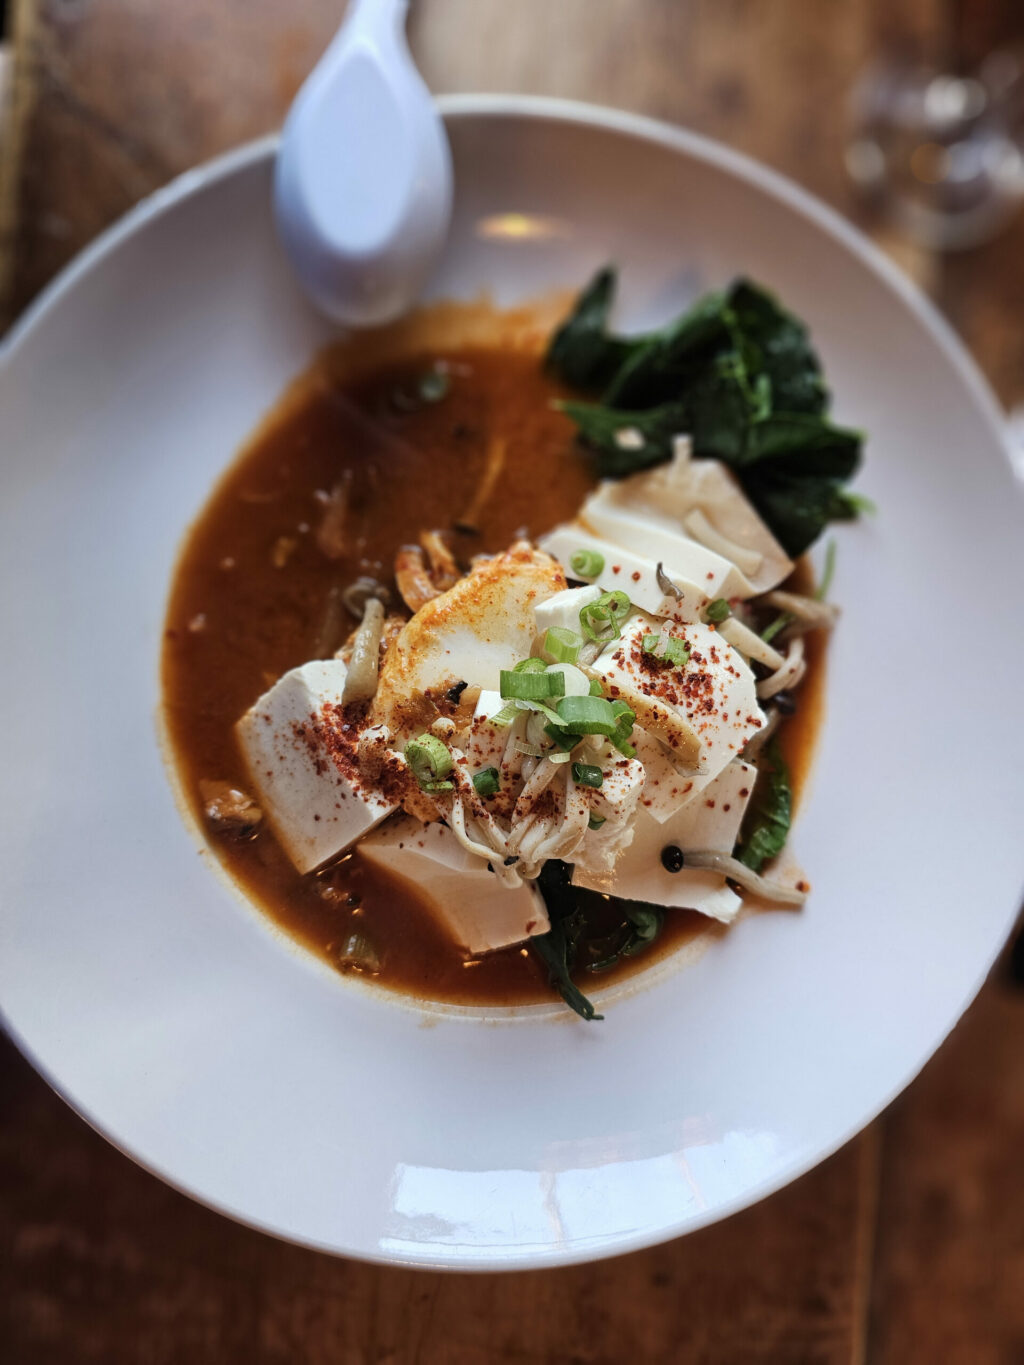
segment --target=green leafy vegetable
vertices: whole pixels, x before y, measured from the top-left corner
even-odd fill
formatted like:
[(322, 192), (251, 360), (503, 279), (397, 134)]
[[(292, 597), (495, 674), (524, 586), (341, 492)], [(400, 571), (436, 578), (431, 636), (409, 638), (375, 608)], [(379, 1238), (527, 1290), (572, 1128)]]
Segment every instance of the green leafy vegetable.
[(613, 300), (616, 282), (614, 269), (605, 268), (598, 273), (577, 300), (573, 311), (555, 333), (549, 346), (546, 360), (547, 366), (573, 387), (585, 391), (600, 390), (620, 368), (630, 352), (630, 343), (607, 333), (607, 324)]
[[(603, 1018), (571, 979), (574, 971), (601, 972), (610, 968), (623, 957), (635, 956), (651, 946), (662, 931), (666, 912), (660, 907), (640, 902), (627, 901), (571, 886), (572, 866), (557, 860), (549, 860), (541, 870), (537, 884), (544, 897), (551, 925), (549, 933), (529, 939), (530, 947), (547, 969), (550, 983), (570, 1006), (585, 1020), (597, 1020)], [(604, 823), (600, 817), (592, 817), (591, 829)]]
[(736, 854), (739, 860), (756, 872), (760, 871), (764, 863), (778, 854), (785, 845), (791, 823), (792, 799), (789, 772), (777, 740), (772, 739), (764, 746), (759, 763), (759, 771), (750, 805), (745, 817)]
[(558, 860), (550, 860), (544, 864), (537, 880), (546, 905), (551, 926), (547, 934), (532, 936), (529, 941), (530, 948), (547, 968), (549, 981), (569, 1006), (586, 1021), (602, 1020), (592, 1003), (575, 984), (571, 977), (580, 938), (584, 930), (584, 915), (571, 881), (572, 866)]
[[(573, 318), (559, 331), (548, 361), (571, 384), (599, 397), (598, 402), (561, 404), (594, 452), (599, 474), (619, 478), (669, 459), (674, 435), (689, 434), (696, 457), (719, 458), (734, 469), (749, 498), (791, 556), (802, 554), (829, 521), (853, 518), (865, 509), (865, 501), (844, 487), (858, 467), (863, 435), (831, 424), (825, 415), (829, 398), (806, 328), (765, 291), (745, 280), (736, 281), (728, 290), (706, 296), (668, 327), (646, 336), (622, 340), (617, 352), (605, 329), (615, 278), (606, 270), (584, 294)], [(601, 337), (601, 366), (590, 363), (596, 334)], [(590, 330), (581, 328), (580, 316), (590, 319)], [(617, 356), (618, 368), (606, 378)]]

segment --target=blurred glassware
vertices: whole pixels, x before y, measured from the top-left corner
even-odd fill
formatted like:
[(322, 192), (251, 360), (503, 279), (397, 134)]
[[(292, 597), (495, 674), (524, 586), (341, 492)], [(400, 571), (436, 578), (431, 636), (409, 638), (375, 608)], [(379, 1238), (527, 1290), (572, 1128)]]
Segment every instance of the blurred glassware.
[(915, 65), (886, 60), (870, 67), (854, 89), (851, 99), (853, 134), (846, 151), (846, 166), (854, 182), (896, 225), (921, 244), (937, 250), (956, 250), (978, 245), (999, 233), (1024, 200), (1024, 61), (1019, 53), (1007, 50), (991, 53), (974, 75), (954, 75)]

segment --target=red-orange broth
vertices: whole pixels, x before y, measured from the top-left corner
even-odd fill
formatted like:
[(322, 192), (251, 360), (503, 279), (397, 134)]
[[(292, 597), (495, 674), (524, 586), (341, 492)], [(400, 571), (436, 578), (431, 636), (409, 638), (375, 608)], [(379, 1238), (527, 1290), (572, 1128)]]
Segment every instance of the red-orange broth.
[[(336, 612), (337, 590), (365, 574), (386, 581), (400, 604), (391, 574), (395, 551), (425, 530), (443, 531), (458, 560), (503, 549), (516, 537), (539, 535), (574, 514), (594, 478), (569, 421), (551, 402), (566, 392), (544, 372), (539, 360), (548, 326), (544, 319), (446, 307), (402, 327), (327, 354), (291, 389), (217, 485), (186, 539), (172, 586), (163, 649), (164, 704), (171, 754), (193, 814), (203, 825), (202, 779), (226, 780), (246, 790), (250, 784), (232, 729), (236, 720), (282, 673), (323, 653), (329, 596), (334, 588), (337, 645), (357, 622)], [(526, 948), (516, 947), (468, 960), (439, 930), (413, 892), (351, 854), (322, 875), (300, 876), (264, 821), (252, 837), (208, 831), (212, 849), (247, 896), (289, 934), (343, 970), (342, 949), (356, 928), (378, 951), (380, 985), (419, 997), (468, 1004), (515, 1004), (551, 999), (543, 968)], [(823, 659), (812, 638), (811, 670), (781, 737), (797, 793), (808, 764), (821, 701)], [(584, 990), (644, 967), (709, 927), (693, 912), (672, 910), (653, 949), (598, 976), (580, 975)], [(343, 556), (329, 559), (317, 545), (324, 496), (349, 478), (350, 538)], [(439, 401), (418, 401), (419, 382), (441, 368), (448, 390)], [(481, 483), (497, 442), (504, 447), (499, 469), (481, 502)]]

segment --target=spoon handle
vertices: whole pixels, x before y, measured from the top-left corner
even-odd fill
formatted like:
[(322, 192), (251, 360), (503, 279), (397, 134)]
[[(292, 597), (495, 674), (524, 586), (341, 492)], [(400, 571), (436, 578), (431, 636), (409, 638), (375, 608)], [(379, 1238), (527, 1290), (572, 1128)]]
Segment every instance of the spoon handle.
[(359, 30), (369, 33), (401, 32), (404, 26), (410, 0), (351, 0), (341, 30), (351, 36)]

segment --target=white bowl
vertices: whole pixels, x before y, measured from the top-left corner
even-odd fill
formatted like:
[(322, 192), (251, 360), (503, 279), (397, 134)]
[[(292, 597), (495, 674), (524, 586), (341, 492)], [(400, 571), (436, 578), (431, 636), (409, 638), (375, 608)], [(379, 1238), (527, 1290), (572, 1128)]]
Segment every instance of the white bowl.
[[(828, 719), (795, 841), (815, 888), (804, 914), (768, 914), (740, 924), (701, 956), (616, 997), (599, 1026), (544, 1007), (510, 1016), (417, 1007), (349, 983), (281, 937), (214, 872), (176, 806), (157, 740), (158, 660), (166, 594), (180, 538), (238, 445), (328, 334), (295, 289), (271, 233), (269, 141), (182, 178), (107, 233), (46, 292), (9, 339), (3, 374), (4, 493), (0, 519), (3, 757), (0, 767), (0, 993), (7, 1027), (37, 1066), (79, 1111), (134, 1158), (190, 1194), (254, 1226), (319, 1248), (403, 1264), (495, 1269), (558, 1264), (634, 1249), (709, 1223), (776, 1189), (846, 1141), (912, 1078), (970, 1001), (1010, 926), (1022, 881), (1024, 635), (1018, 603), (1024, 576), (1020, 505), (992, 398), (945, 326), (902, 278), (840, 220), (780, 178), (701, 138), (636, 118), (546, 101), (475, 97), (446, 101), (458, 186), (453, 236), (435, 293), (512, 300), (579, 283), (608, 258), (623, 266), (623, 322), (663, 319), (695, 291), (743, 271), (767, 283), (812, 324), (837, 396), (836, 413), (871, 432), (863, 488), (879, 502), (879, 516), (842, 532), (834, 597), (845, 609), (830, 660)], [(531, 216), (535, 236), (495, 232), (508, 213)]]

